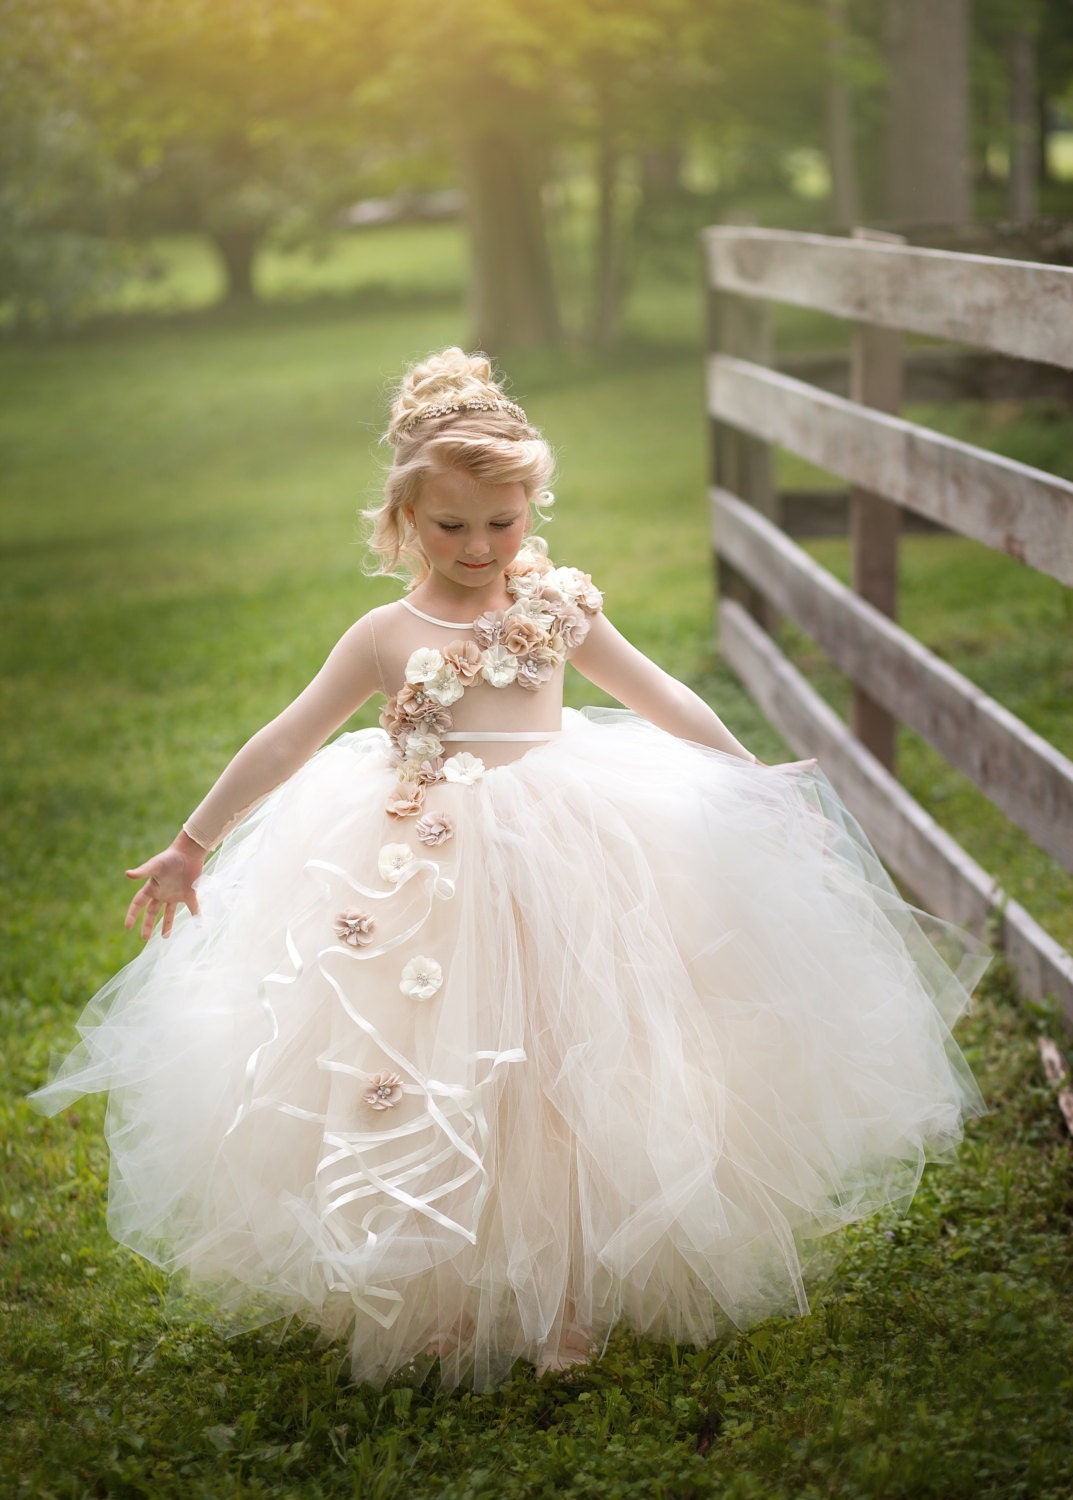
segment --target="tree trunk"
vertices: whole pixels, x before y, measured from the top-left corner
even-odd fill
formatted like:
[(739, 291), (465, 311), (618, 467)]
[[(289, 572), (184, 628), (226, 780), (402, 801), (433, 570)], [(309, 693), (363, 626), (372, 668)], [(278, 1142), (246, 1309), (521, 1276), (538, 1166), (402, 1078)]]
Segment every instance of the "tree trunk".
[(471, 314), (477, 345), (492, 354), (551, 345), (559, 341), (560, 329), (542, 197), (542, 177), (536, 144), (510, 134), (505, 127), (494, 132), (467, 136), (461, 144), (461, 161), (466, 193), (472, 259)]
[(617, 190), (620, 160), (620, 154), (610, 130), (604, 130), (599, 141), (597, 176), (598, 190), (595, 277), (595, 308), (593, 340), (597, 348), (606, 349), (613, 347), (618, 332), (618, 317), (621, 299), (621, 277)]
[(828, 69), (826, 92), (826, 124), (828, 156), (832, 182), (831, 215), (835, 224), (842, 227), (854, 226), (859, 216), (859, 195), (855, 163), (851, 98), (844, 66), (848, 29), (845, 0), (824, 0), (828, 33), (827, 51)]
[(260, 239), (260, 233), (252, 228), (214, 232), (212, 237), (223, 262), (226, 277), (225, 300), (232, 303), (251, 301), (255, 296), (252, 276), (254, 256)]
[(1008, 46), (1010, 163), (1008, 211), (1013, 220), (1027, 220), (1038, 215), (1038, 177), (1039, 155), (1037, 136), (1037, 90), (1035, 40), (1027, 31), (1019, 30), (1011, 33)]
[(884, 0), (884, 27), (889, 79), (885, 150), (885, 215), (892, 220), (922, 223), (955, 223), (968, 221), (972, 215), (969, 140), (969, 0)]

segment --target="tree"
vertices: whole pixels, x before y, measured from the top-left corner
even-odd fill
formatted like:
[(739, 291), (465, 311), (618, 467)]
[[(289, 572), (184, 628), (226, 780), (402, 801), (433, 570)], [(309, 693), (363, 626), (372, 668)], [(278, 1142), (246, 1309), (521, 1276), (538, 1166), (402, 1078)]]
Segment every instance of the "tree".
[(938, 223), (966, 222), (972, 217), (969, 135), (969, 0), (884, 0), (885, 42), (889, 73), (885, 160), (886, 216), (895, 220)]

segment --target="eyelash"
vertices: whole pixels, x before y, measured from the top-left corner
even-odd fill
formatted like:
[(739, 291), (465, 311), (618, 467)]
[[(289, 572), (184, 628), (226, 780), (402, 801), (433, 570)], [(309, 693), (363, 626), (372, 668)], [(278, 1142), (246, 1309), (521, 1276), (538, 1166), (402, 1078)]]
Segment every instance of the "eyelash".
[[(441, 529), (449, 533), (459, 532), (462, 528), (460, 524), (438, 523)], [(515, 520), (507, 522), (490, 523), (492, 528), (498, 530), (508, 530), (516, 524)]]

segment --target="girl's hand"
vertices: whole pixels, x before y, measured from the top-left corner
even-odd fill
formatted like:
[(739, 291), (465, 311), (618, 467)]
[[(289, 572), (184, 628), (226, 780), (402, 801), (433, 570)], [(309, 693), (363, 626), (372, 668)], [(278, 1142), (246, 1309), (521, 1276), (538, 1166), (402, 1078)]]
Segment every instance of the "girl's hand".
[(184, 833), (180, 834), (171, 846), (139, 866), (125, 871), (129, 879), (144, 879), (144, 883), (131, 901), (125, 920), (125, 928), (132, 929), (144, 909), (141, 927), (141, 938), (145, 942), (150, 936), (158, 914), (163, 911), (162, 937), (168, 937), (172, 929), (178, 905), (183, 903), (196, 915), (199, 910), (195, 887), (204, 866), (205, 851)]

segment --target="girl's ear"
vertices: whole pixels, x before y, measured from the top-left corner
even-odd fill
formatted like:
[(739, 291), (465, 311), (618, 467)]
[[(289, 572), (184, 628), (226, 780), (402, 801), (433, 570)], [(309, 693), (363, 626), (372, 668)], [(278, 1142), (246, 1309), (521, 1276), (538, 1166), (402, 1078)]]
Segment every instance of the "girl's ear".
[(414, 510), (412, 505), (405, 505), (401, 507), (402, 515), (408, 525), (411, 529), (415, 528)]

